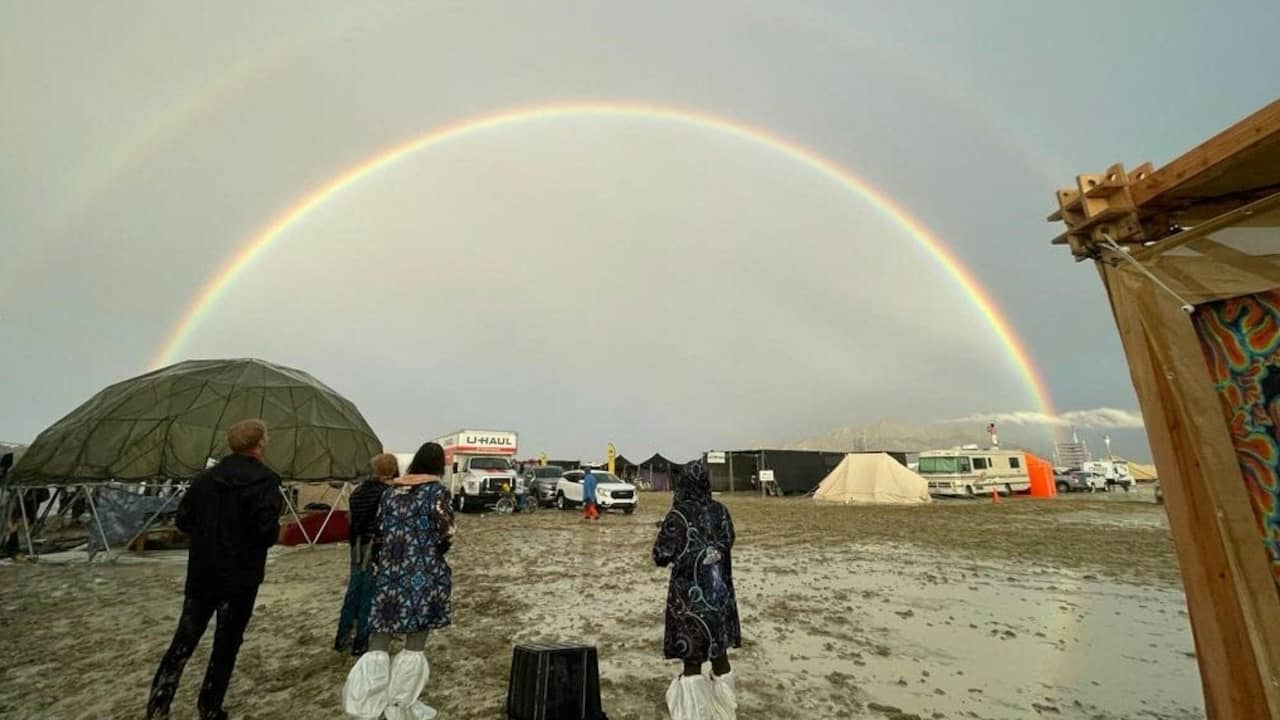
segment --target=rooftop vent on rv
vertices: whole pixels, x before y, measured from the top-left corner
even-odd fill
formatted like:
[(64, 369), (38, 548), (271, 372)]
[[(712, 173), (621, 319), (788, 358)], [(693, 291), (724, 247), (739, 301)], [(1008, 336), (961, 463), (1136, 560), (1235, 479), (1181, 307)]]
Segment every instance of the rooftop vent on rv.
[(974, 451), (979, 450), (979, 446), (976, 444), (966, 444), (961, 447), (962, 450), (969, 450)]

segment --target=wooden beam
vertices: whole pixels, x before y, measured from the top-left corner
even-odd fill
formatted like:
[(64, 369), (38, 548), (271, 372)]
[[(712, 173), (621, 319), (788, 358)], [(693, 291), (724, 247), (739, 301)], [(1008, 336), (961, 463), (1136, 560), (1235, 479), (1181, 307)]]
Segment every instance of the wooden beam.
[(1129, 271), (1099, 264), (1140, 402), (1151, 447), (1157, 463), (1195, 640), (1208, 719), (1213, 720), (1280, 720), (1280, 601), (1267, 556), (1262, 548), (1246, 489), (1191, 322), (1159, 289), (1134, 277)]
[(1202, 178), (1213, 176), (1240, 154), (1268, 142), (1280, 140), (1280, 100), (1276, 100), (1157, 170), (1132, 187), (1133, 200), (1140, 208), (1159, 196)]

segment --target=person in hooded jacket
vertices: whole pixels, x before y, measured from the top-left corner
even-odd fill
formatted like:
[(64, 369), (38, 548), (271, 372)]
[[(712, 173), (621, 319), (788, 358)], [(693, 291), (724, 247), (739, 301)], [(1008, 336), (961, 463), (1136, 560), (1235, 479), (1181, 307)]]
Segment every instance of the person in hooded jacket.
[[(701, 461), (690, 462), (677, 475), (672, 508), (663, 520), (651, 554), (657, 566), (671, 568), (665, 615), (664, 657), (683, 661), (683, 673), (673, 681), (666, 694), (671, 720), (732, 720), (736, 715), (736, 682), (728, 659), (728, 649), (741, 647), (741, 632), (732, 575), (731, 551), (735, 540), (734, 524), (726, 507), (712, 499), (708, 471)], [(702, 675), (702, 665), (711, 662), (711, 673)]]
[[(399, 720), (433, 717), (435, 712), (418, 700), (430, 672), (424, 652), (429, 631), (449, 626), (451, 618), (451, 570), (444, 556), (452, 545), (455, 527), (449, 491), (441, 483), (446, 457), (441, 445), (430, 441), (419, 448), (404, 476), (395, 479), (381, 497), (377, 521), (382, 543), (373, 565), (374, 591), (369, 649), (350, 671), (343, 692), (344, 709), (351, 718)], [(393, 658), (389, 654), (392, 636), (405, 635), (404, 649)]]
[(198, 699), (200, 720), (221, 720), (227, 718), (223, 702), (264, 573), (268, 548), (277, 541), (282, 502), (280, 477), (262, 462), (268, 439), (267, 428), (260, 419), (237, 422), (229, 430), (226, 438), (233, 453), (195, 477), (180, 502), (175, 523), (190, 539), (184, 603), (178, 627), (154, 677), (147, 708), (147, 718), (167, 718), (185, 666), (214, 614), (217, 618), (213, 648)]
[(587, 467), (582, 480), (584, 519), (591, 520), (599, 520), (599, 511), (597, 501), (597, 490), (598, 482), (591, 468)]
[(372, 475), (360, 484), (350, 497), (348, 503), (350, 519), (350, 569), (349, 580), (341, 611), (334, 646), (338, 652), (349, 650), (357, 657), (366, 651), (370, 635), (370, 614), (373, 597), (373, 561), (379, 548), (378, 513), (382, 496), (394, 478), (399, 476), (397, 459), (392, 453), (381, 453), (371, 460)]

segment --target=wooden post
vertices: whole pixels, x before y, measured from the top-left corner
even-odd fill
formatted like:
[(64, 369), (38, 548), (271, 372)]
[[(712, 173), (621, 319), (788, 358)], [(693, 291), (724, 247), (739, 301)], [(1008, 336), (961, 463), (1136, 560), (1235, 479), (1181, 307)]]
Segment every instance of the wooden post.
[[(1183, 578), (1209, 718), (1280, 718), (1280, 598), (1262, 547), (1244, 483), (1201, 356), (1198, 351), (1188, 357), (1174, 355), (1168, 346), (1177, 340), (1144, 328), (1136, 297), (1122, 286), (1117, 269), (1103, 268), (1118, 326), (1141, 403), (1148, 435), (1160, 473), (1166, 508)], [(1165, 321), (1185, 323), (1186, 342), (1195, 342), (1190, 322), (1173, 303), (1157, 297), (1158, 289), (1147, 287), (1147, 300), (1164, 308)], [(1190, 407), (1203, 408), (1192, 414)]]
[(1212, 720), (1280, 720), (1280, 587), (1259, 526), (1259, 512), (1247, 488), (1236, 446), (1245, 436), (1229, 427), (1223, 411), (1239, 412), (1239, 401), (1223, 401), (1208, 363), (1197, 326), (1216, 304), (1280, 289), (1280, 244), (1250, 253), (1208, 237), (1239, 225), (1280, 230), (1280, 212), (1275, 210), (1280, 177), (1280, 101), (1276, 101), (1157, 171), (1144, 166), (1127, 173), (1117, 164), (1101, 175), (1078, 175), (1076, 188), (1060, 189), (1052, 221), (1063, 221), (1068, 229), (1054, 241), (1070, 245), (1077, 260), (1094, 258), (1108, 296), (1159, 473), (1197, 650), (1207, 716)]

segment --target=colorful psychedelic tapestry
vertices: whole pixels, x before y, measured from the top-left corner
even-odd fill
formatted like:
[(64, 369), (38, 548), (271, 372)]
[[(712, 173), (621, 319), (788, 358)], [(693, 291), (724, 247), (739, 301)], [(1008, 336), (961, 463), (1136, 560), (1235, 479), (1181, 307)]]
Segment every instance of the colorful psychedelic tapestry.
[(1273, 575), (1280, 584), (1280, 290), (1202, 304), (1194, 315), (1196, 330), (1218, 393), (1263, 540), (1271, 559)]

